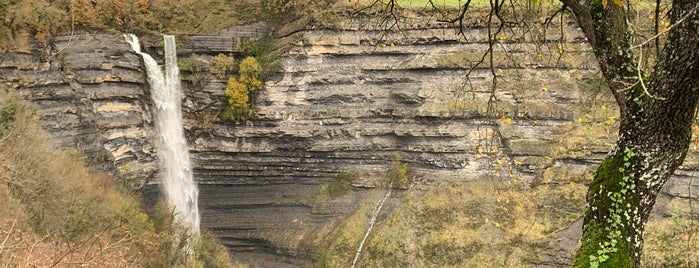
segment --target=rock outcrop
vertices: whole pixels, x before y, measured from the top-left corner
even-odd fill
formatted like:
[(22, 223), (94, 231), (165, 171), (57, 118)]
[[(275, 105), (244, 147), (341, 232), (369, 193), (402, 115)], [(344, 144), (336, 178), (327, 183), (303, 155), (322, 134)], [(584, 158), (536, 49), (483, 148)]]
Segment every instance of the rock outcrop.
[(4, 54), (0, 62), (2, 84), (38, 106), (38, 115), (45, 128), (57, 141), (60, 146), (77, 149), (85, 153), (90, 162), (99, 165), (102, 169), (118, 176), (120, 181), (133, 188), (139, 188), (152, 179), (157, 170), (153, 145), (153, 131), (148, 92), (145, 87), (141, 61), (138, 56), (130, 52), (128, 46), (119, 35), (91, 34), (83, 34), (72, 36), (60, 36), (53, 39), (49, 47), (41, 50), (35, 43), (25, 51), (17, 51)]
[[(597, 66), (578, 28), (566, 27), (563, 44), (558, 42), (561, 33), (549, 32), (549, 41), (532, 40), (515, 27), (499, 37), (490, 69), (488, 59), (479, 65), (487, 46), (485, 28), (474, 26), (461, 35), (448, 25), (416, 25), (403, 27), (401, 33), (388, 33), (346, 24), (302, 30), (283, 39), (292, 48), (283, 55), (283, 70), (272, 76), (257, 98), (254, 117), (246, 122), (226, 122), (214, 119), (224, 97), (225, 82), (207, 71), (184, 83), (186, 124), (195, 176), (200, 185), (202, 227), (213, 229), (237, 257), (259, 266), (305, 266), (316, 257), (314, 238), (336, 227), (363, 203), (375, 202), (374, 188), (386, 184), (385, 171), (398, 156), (418, 172), (413, 188), (424, 189), (438, 185), (454, 185), (473, 180), (514, 180), (537, 184), (551, 172), (557, 176), (583, 177), (603, 158), (616, 136), (614, 105), (596, 76)], [(136, 189), (140, 187), (149, 201), (158, 191), (149, 93), (139, 58), (118, 35), (84, 35), (55, 37), (52, 47), (40, 54), (41, 48), (4, 54), (0, 63), (0, 83), (35, 103), (45, 127), (62, 146), (76, 148)], [(260, 36), (258, 27), (218, 36), (184, 36), (179, 57), (193, 57), (205, 63), (219, 53), (239, 56), (242, 41)], [(699, 182), (690, 185), (697, 157), (690, 155), (686, 164), (665, 187), (664, 196), (697, 198)], [(337, 180), (336, 175), (350, 170), (361, 174), (352, 182), (355, 187), (344, 196), (320, 202), (312, 198), (319, 185)], [(386, 205), (389, 212), (400, 201), (400, 194)], [(493, 92), (493, 75), (500, 77)], [(471, 79), (463, 80), (470, 71)]]

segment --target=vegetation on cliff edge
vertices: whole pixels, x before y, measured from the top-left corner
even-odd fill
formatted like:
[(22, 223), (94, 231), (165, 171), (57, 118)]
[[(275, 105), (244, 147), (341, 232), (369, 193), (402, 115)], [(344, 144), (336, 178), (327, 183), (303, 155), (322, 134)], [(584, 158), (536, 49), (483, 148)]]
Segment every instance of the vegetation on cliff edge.
[(213, 0), (190, 1), (144, 0), (131, 1), (125, 0), (60, 0), (56, 1), (40, 0), (0, 0), (0, 52), (5, 52), (10, 46), (17, 45), (15, 41), (33, 37), (45, 46), (50, 41), (50, 37), (55, 34), (99, 30), (97, 31), (114, 30), (139, 34), (167, 32), (173, 34), (200, 33), (212, 33), (231, 26), (247, 24), (259, 20), (260, 10), (259, 2), (250, 0), (237, 1)]
[(0, 266), (19, 267), (32, 266), (153, 267), (234, 267), (226, 250), (211, 233), (204, 231), (195, 241), (191, 254), (187, 254), (186, 244), (190, 236), (174, 219), (172, 212), (165, 206), (159, 206), (153, 219), (141, 211), (136, 198), (118, 187), (109, 175), (85, 168), (84, 157), (78, 152), (57, 149), (50, 141), (36, 121), (37, 112), (16, 97), (0, 94), (0, 205), (0, 252)]

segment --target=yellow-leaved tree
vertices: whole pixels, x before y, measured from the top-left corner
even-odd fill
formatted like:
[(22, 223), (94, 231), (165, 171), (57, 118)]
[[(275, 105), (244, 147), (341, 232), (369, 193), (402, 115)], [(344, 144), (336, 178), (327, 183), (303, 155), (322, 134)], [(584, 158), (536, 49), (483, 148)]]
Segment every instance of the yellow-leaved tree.
[(255, 92), (262, 88), (262, 83), (259, 79), (262, 72), (262, 69), (258, 62), (256, 58), (252, 57), (247, 57), (241, 62), (239, 67), (240, 81), (247, 86), (251, 92)]
[(254, 57), (247, 57), (239, 64), (239, 78), (229, 77), (225, 93), (227, 97), (227, 104), (221, 116), (225, 119), (234, 121), (248, 119), (252, 114), (252, 105), (254, 102), (256, 94), (264, 86), (260, 79), (260, 75), (262, 72), (262, 68)]
[(227, 55), (221, 53), (211, 58), (211, 64), (215, 72), (216, 76), (220, 79), (224, 79), (226, 75), (234, 70), (235, 64), (235, 60), (233, 56)]
[(224, 118), (231, 120), (235, 120), (247, 118), (251, 113), (251, 109), (249, 99), (249, 91), (246, 85), (240, 82), (234, 77), (229, 77), (228, 82), (228, 86), (225, 92), (228, 97), (227, 102), (228, 102), (228, 106), (223, 114)]

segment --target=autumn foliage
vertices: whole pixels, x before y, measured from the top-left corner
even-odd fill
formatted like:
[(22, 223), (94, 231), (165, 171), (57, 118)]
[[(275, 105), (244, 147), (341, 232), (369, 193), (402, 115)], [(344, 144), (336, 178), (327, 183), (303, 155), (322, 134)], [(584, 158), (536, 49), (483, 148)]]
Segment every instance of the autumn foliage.
[(180, 33), (211, 33), (227, 27), (252, 22), (260, 12), (259, 3), (252, 0), (233, 1), (213, 0), (188, 1), (184, 0), (24, 0), (0, 0), (0, 53), (12, 49), (18, 49), (17, 40), (31, 37), (44, 46), (48, 45), (52, 36), (56, 34), (69, 34), (83, 31), (104, 30), (114, 30), (139, 34), (157, 33), (166, 32), (175, 34)]
[(212, 235), (205, 233), (194, 240), (190, 253), (183, 241), (189, 241), (192, 236), (176, 221), (171, 209), (163, 205), (157, 210), (153, 219), (141, 211), (138, 200), (115, 183), (113, 178), (103, 173), (87, 169), (82, 155), (76, 151), (66, 151), (55, 148), (35, 120), (33, 111), (17, 97), (10, 97), (5, 94), (0, 96), (0, 205), (0, 267), (232, 267), (227, 251)]
[(257, 61), (254, 57), (247, 57), (239, 64), (239, 78), (229, 77), (225, 93), (227, 97), (227, 105), (222, 114), (222, 118), (235, 121), (238, 120), (244, 120), (252, 115), (252, 105), (258, 91), (264, 87), (260, 77), (262, 69)]
[(235, 68), (235, 60), (233, 56), (221, 54), (212, 57), (211, 64), (216, 75), (220, 79), (224, 79), (226, 75), (232, 72)]

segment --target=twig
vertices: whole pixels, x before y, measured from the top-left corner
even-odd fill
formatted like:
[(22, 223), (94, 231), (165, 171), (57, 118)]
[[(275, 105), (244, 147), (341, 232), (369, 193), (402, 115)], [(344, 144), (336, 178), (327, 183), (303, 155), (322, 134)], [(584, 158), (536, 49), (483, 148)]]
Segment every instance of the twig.
[[(497, 81), (497, 76), (494, 64), (494, 52), (493, 47), (497, 41), (497, 35), (501, 33), (501, 32), (504, 27), (504, 21), (500, 18), (499, 9), (495, 7), (498, 5), (498, 0), (491, 0), (490, 3), (491, 9), (488, 16), (488, 31), (489, 45), (488, 51), (489, 53), (489, 68), (493, 77), (492, 76), (492, 81), (491, 90), (487, 106), (487, 114), (494, 117), (495, 113), (495, 109), (494, 104), (497, 99), (496, 97)], [(495, 33), (492, 33), (492, 19), (494, 14), (499, 19), (500, 19), (500, 23)]]
[[(440, 22), (453, 23), (460, 22), (460, 26), (462, 26), (463, 19), (465, 18), (465, 14), (467, 11), (470, 4), (471, 0), (467, 0), (465, 4), (462, 7), (460, 12), (458, 16), (452, 19), (439, 19), (436, 21)], [(430, 0), (430, 4), (432, 4), (433, 9), (437, 10), (437, 7), (433, 4), (434, 3)]]
[(131, 230), (128, 230), (118, 241), (111, 243), (107, 242), (104, 247), (102, 247), (100, 251), (88, 257), (86, 256), (83, 260), (83, 262), (91, 263), (92, 262), (98, 257), (106, 253), (112, 249), (118, 246), (123, 244), (126, 245), (134, 243), (125, 242), (127, 239), (131, 237)]
[(643, 80), (642, 73), (641, 73), (642, 53), (642, 49), (643, 48), (639, 49), (639, 58), (637, 67), (638, 81), (643, 89), (645, 94), (650, 97), (654, 99), (663, 101), (667, 99), (666, 98), (653, 95), (649, 92)]
[(640, 81), (636, 81), (636, 82), (632, 84), (626, 83), (622, 81), (615, 81), (629, 86), (626, 87), (615, 91), (620, 92), (625, 92), (632, 89), (633, 88), (640, 83)]
[(3, 240), (2, 244), (0, 244), (0, 254), (4, 251), (5, 247), (7, 241), (11, 235), (13, 233), (16, 222), (16, 217), (12, 220), (12, 224), (7, 234)]
[[(544, 20), (544, 27), (548, 27), (548, 25), (555, 17), (558, 13), (562, 13), (565, 12), (568, 7), (564, 2), (561, 8), (560, 8)], [(563, 19), (562, 17), (561, 19)]]
[(13, 127), (8, 130), (10, 131), (4, 132), (3, 131), (3, 135), (0, 138), (0, 144), (2, 143), (7, 139), (11, 137), (15, 129), (14, 127)]
[(632, 49), (639, 48), (643, 46), (653, 40), (666, 33), (672, 29), (676, 26), (684, 22), (692, 13), (696, 12), (699, 7), (699, 3), (697, 3), (692, 9), (679, 20), (675, 23), (671, 25), (666, 29), (661, 32), (660, 32), (643, 42), (637, 45), (631, 47)]
[(49, 238), (50, 234), (48, 233), (46, 233), (42, 238), (42, 239), (35, 241), (31, 246), (25, 260), (25, 263), (29, 263), (30, 258), (33, 256), (33, 252), (36, 246), (41, 242)]
[(74, 28), (75, 21), (74, 10), (73, 1), (70, 2), (71, 18), (71, 33), (68, 41), (65, 46), (54, 53), (53, 52), (53, 56), (54, 56), (60, 53), (64, 50), (69, 47), (71, 43), (74, 36)]

